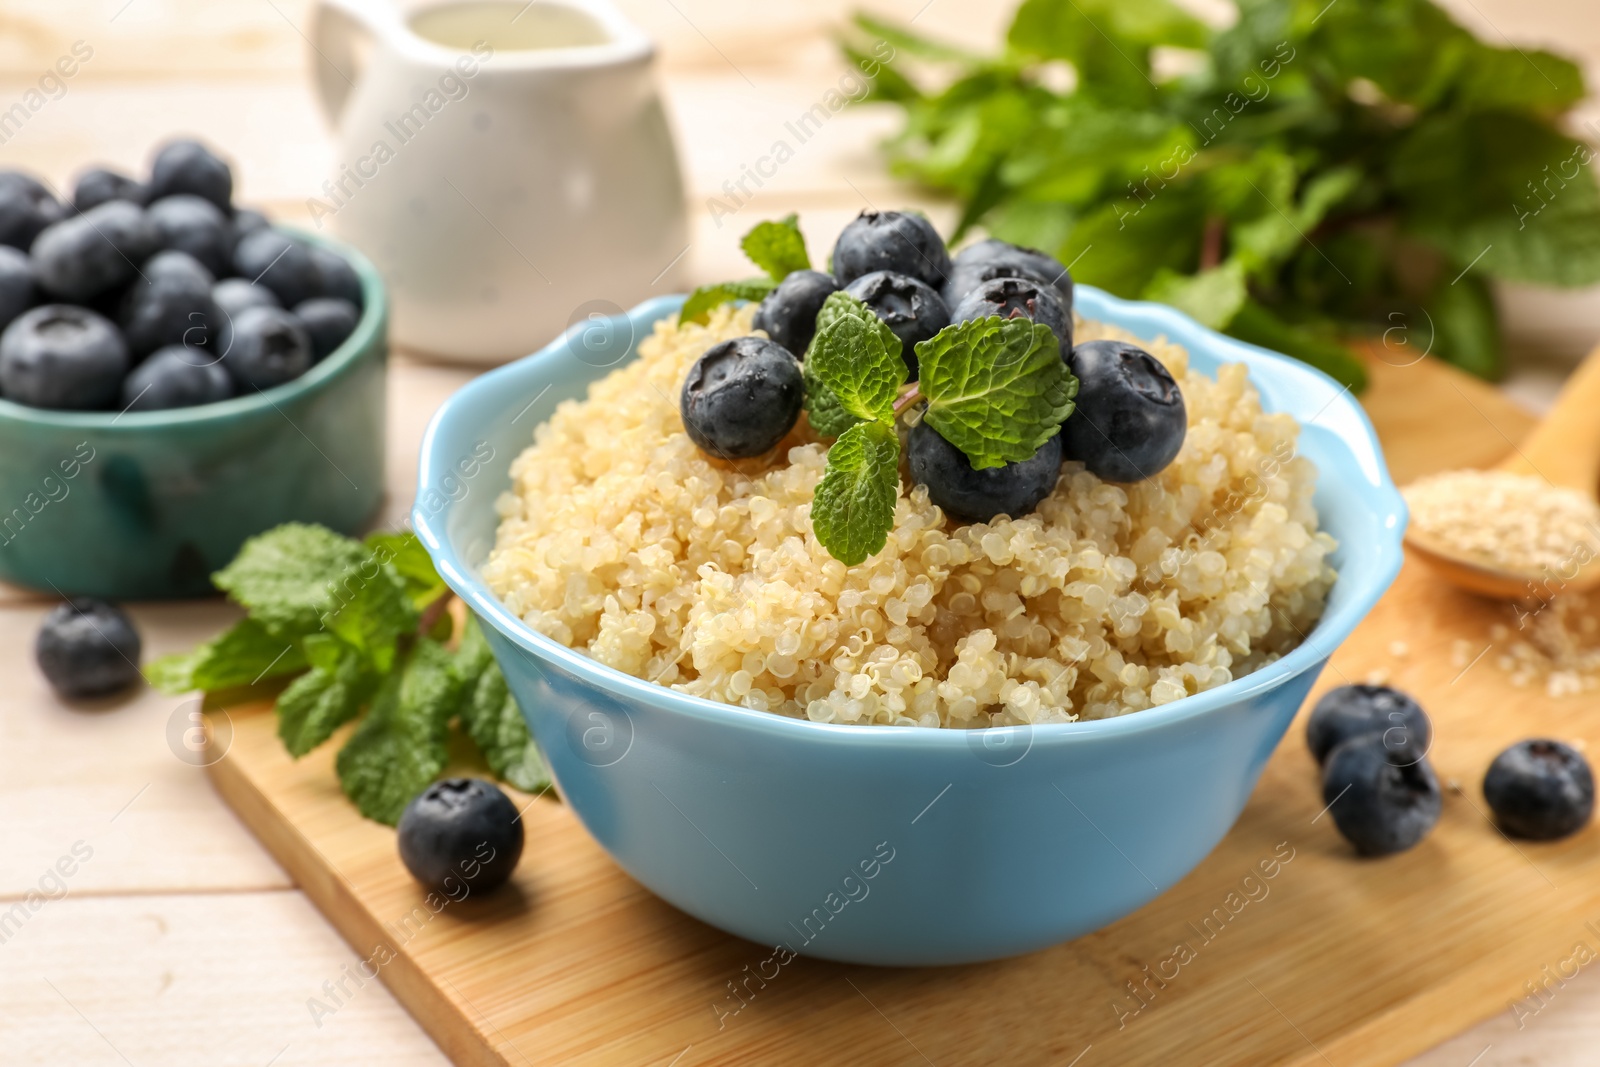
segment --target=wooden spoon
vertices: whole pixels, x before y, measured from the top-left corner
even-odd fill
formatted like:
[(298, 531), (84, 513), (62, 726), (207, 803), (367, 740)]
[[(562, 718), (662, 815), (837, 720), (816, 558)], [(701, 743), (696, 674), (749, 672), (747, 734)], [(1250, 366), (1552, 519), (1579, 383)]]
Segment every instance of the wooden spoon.
[[(1594, 502), (1600, 489), (1600, 347), (1591, 352), (1564, 385), (1553, 408), (1531, 434), (1495, 469), (1534, 478), (1556, 487), (1573, 490)], [(1561, 592), (1582, 591), (1600, 585), (1600, 556), (1581, 566), (1574, 578), (1516, 572), (1463, 556), (1412, 523), (1405, 534), (1406, 544), (1448, 581), (1471, 592), (1499, 599), (1526, 599)]]

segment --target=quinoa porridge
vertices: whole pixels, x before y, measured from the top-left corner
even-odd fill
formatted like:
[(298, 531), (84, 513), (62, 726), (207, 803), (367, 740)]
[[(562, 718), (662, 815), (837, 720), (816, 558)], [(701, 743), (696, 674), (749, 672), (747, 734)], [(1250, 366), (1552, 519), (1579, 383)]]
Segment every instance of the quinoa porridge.
[[(1144, 482), (1111, 485), (1071, 462), (1033, 515), (962, 525), (949, 524), (921, 484), (899, 492), (886, 546), (863, 563), (848, 567), (830, 556), (813, 534), (808, 512), (828, 451), (801, 419), (770, 463), (708, 459), (685, 435), (676, 399), (691, 365), (713, 343), (751, 334), (754, 308), (722, 305), (704, 326), (662, 321), (640, 347), (639, 358), (591, 385), (586, 399), (564, 401), (512, 466), (513, 488), (497, 502), (501, 525), (483, 576), (493, 591), (534, 629), (623, 672), (705, 698), (819, 722), (964, 728), (1105, 718), (1165, 704), (1256, 670), (1294, 648), (1317, 621), (1335, 574), (1328, 561), (1335, 541), (1319, 529), (1312, 501), (1317, 470), (1294, 451), (1299, 426), (1289, 415), (1264, 413), (1242, 365), (1224, 365), (1215, 381), (1189, 369), (1184, 349), (1161, 341), (1146, 345), (1182, 386), (1190, 422), (1182, 450), (1166, 470)], [(1115, 327), (1079, 319), (1078, 339), (1132, 339)]]

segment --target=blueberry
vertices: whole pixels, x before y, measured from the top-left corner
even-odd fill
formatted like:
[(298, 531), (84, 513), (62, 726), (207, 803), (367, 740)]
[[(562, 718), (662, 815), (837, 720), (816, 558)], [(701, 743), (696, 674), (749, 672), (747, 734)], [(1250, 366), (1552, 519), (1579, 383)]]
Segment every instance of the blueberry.
[(433, 783), (406, 806), (398, 825), (398, 847), (403, 864), (420, 883), (459, 902), (463, 885), (469, 892), (486, 893), (496, 889), (510, 878), (524, 849), (524, 832), (516, 807), (496, 785), (479, 779), (455, 778)]
[(787, 349), (773, 341), (751, 336), (724, 341), (707, 350), (689, 370), (680, 396), (680, 410), (687, 435), (704, 452), (727, 460), (762, 455), (772, 449), (795, 426), (802, 405), (803, 383), (798, 361)]
[(112, 200), (122, 200), (141, 205), (146, 202), (147, 190), (143, 184), (117, 171), (107, 168), (94, 167), (84, 171), (77, 179), (72, 198), (73, 207), (81, 213)]
[(236, 209), (231, 219), (232, 248), (236, 249), (239, 242), (246, 236), (259, 230), (271, 228), (270, 220), (258, 210), (240, 208)]
[(37, 296), (33, 266), (29, 257), (19, 250), (8, 246), (0, 245), (0, 331), (36, 302)]
[(817, 315), (829, 295), (841, 287), (830, 274), (809, 270), (798, 270), (790, 273), (761, 303), (756, 311), (753, 326), (766, 332), (771, 339), (802, 359), (815, 333)]
[(128, 617), (118, 607), (100, 600), (84, 598), (70, 600), (52, 609), (43, 620), (35, 641), (35, 655), (41, 671), (57, 693), (69, 699), (102, 696), (128, 688), (140, 679), (141, 638)]
[(1306, 741), (1318, 764), (1324, 763), (1333, 748), (1350, 738), (1370, 734), (1382, 735), (1391, 747), (1410, 742), (1423, 752), (1429, 751), (1432, 740), (1430, 720), (1419, 704), (1407, 694), (1386, 686), (1359, 684), (1337, 687), (1324, 694), (1313, 708), (1306, 725)]
[(305, 245), (276, 230), (264, 229), (245, 235), (234, 250), (233, 264), (236, 275), (272, 290), (285, 307), (292, 307), (321, 293), (322, 282), (317, 264)]
[(104, 292), (126, 284), (138, 274), (138, 267), (154, 249), (154, 237), (141, 207), (123, 200), (113, 200), (47, 227), (35, 240), (32, 251), (38, 283), (46, 292), (71, 301), (84, 302)]
[(874, 272), (889, 271), (916, 278), (935, 288), (942, 286), (952, 266), (945, 245), (933, 226), (922, 215), (906, 212), (865, 210), (841, 231), (833, 252), (832, 271), (843, 285)]
[(996, 239), (988, 239), (965, 248), (952, 259), (952, 266), (942, 291), (943, 297), (952, 308), (967, 294), (983, 282), (1002, 277), (1030, 278), (1053, 288), (1061, 302), (1070, 322), (1074, 294), (1072, 278), (1066, 267), (1053, 257), (1036, 249), (1015, 245)]
[(226, 217), (209, 201), (191, 194), (177, 194), (154, 202), (146, 209), (146, 219), (150, 223), (157, 249), (176, 249), (190, 254), (214, 275), (224, 275), (232, 268), (232, 230)]
[(121, 304), (119, 322), (131, 354), (137, 359), (164, 346), (186, 344), (203, 347), (211, 336), (212, 328), (218, 317), (211, 295), (214, 279), (204, 266), (186, 252), (169, 249), (158, 253), (147, 261), (138, 280), (130, 287)]
[(1568, 836), (1588, 824), (1594, 808), (1595, 786), (1590, 767), (1582, 755), (1564, 743), (1543, 738), (1520, 741), (1499, 754), (1489, 767), (1483, 782), (1483, 793), (1501, 828), (1511, 835), (1536, 840), (1550, 840)]
[(1383, 855), (1402, 851), (1416, 845), (1436, 825), (1442, 802), (1438, 779), (1419, 746), (1409, 742), (1394, 746), (1386, 744), (1382, 734), (1363, 734), (1344, 741), (1329, 753), (1324, 772), (1323, 799), (1340, 833), (1363, 855)]
[(229, 165), (198, 141), (185, 139), (169, 142), (160, 148), (154, 157), (149, 184), (149, 197), (152, 202), (171, 195), (185, 193), (206, 199), (226, 214), (231, 212), (233, 180)]
[(915, 345), (934, 336), (950, 322), (949, 310), (935, 290), (923, 282), (907, 275), (881, 271), (860, 276), (845, 287), (845, 291), (865, 303), (901, 339), (902, 355), (908, 369), (908, 381), (917, 378), (918, 362), (914, 349)]
[(241, 393), (270, 388), (294, 379), (305, 373), (313, 363), (311, 341), (298, 319), (288, 310), (270, 307), (252, 307), (223, 322), (220, 331), (221, 361)]
[(343, 256), (324, 248), (309, 246), (309, 253), (314, 264), (318, 281), (318, 294), (325, 297), (343, 299), (358, 309), (364, 304), (360, 276)]
[(910, 470), (913, 480), (927, 487), (930, 500), (958, 522), (987, 522), (1002, 514), (1016, 518), (1028, 514), (1052, 491), (1058, 479), (1061, 462), (1059, 436), (1050, 438), (1031, 458), (995, 468), (974, 469), (965, 455), (924, 421), (910, 431), (907, 449)]
[(360, 314), (355, 305), (341, 298), (321, 297), (300, 303), (293, 310), (310, 338), (314, 360), (319, 361), (335, 350), (355, 330)]
[(55, 304), (38, 307), (23, 313), (0, 334), (0, 395), (16, 402), (42, 408), (77, 410), (94, 410), (108, 408), (117, 397), (129, 364), (128, 349), (113, 323), (87, 308)]
[(1075, 409), (1062, 428), (1064, 459), (1082, 462), (1088, 470), (1108, 482), (1133, 482), (1151, 477), (1163, 470), (1181, 450), (1186, 431), (1186, 410), (1181, 391), (1166, 368), (1146, 351), (1132, 344), (1110, 340), (1082, 343), (1073, 348), (1068, 364), (1080, 382)]
[(282, 306), (275, 294), (264, 286), (254, 284), (243, 278), (229, 278), (215, 283), (211, 294), (221, 322), (237, 317), (244, 308), (260, 306), (277, 307)]
[(17, 171), (0, 171), (0, 244), (28, 251), (36, 237), (47, 227), (61, 220), (66, 214), (66, 209), (44, 185), (30, 176)]
[(172, 345), (157, 350), (132, 370), (124, 382), (122, 392), (122, 408), (129, 411), (161, 410), (198, 405), (227, 399), (233, 395), (233, 383), (227, 372), (209, 351), (181, 345)]
[(1020, 317), (1049, 327), (1059, 342), (1063, 359), (1068, 357), (1072, 344), (1072, 323), (1070, 315), (1064, 311), (1054, 289), (1031, 278), (1013, 277), (1000, 277), (981, 283), (967, 294), (951, 313), (952, 322), (957, 323), (993, 316), (1012, 318)]

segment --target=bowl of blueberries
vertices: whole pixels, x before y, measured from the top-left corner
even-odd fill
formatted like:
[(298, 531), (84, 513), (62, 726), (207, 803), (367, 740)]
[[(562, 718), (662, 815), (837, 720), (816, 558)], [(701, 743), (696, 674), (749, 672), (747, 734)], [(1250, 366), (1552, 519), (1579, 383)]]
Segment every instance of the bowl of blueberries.
[(246, 538), (283, 522), (303, 520), (352, 534), (373, 516), (382, 497), (388, 307), (380, 277), (361, 254), (327, 239), (274, 227), (261, 212), (234, 205), (230, 164), (198, 141), (177, 139), (158, 148), (144, 182), (98, 166), (81, 173), (67, 203), (29, 174), (0, 171), (0, 579), (46, 592), (126, 599), (199, 595), (211, 592), (210, 574), (230, 560)]

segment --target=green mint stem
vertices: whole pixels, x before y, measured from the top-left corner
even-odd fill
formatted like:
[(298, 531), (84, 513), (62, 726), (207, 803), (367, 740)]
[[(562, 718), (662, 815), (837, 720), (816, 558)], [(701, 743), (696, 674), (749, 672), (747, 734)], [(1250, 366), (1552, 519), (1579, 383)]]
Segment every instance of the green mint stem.
[(905, 390), (893, 404), (893, 411), (896, 416), (902, 414), (912, 406), (924, 399), (920, 391), (918, 382), (910, 382)]

